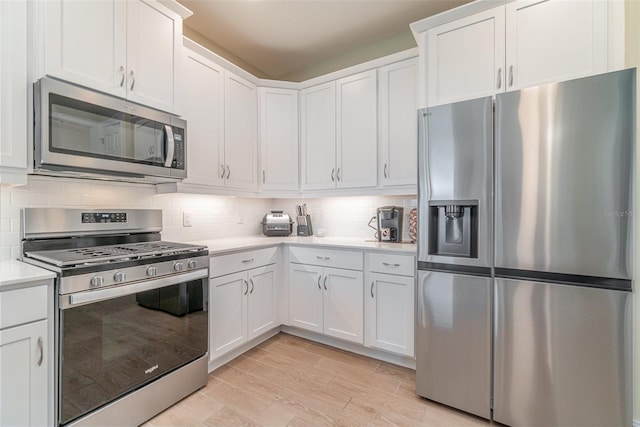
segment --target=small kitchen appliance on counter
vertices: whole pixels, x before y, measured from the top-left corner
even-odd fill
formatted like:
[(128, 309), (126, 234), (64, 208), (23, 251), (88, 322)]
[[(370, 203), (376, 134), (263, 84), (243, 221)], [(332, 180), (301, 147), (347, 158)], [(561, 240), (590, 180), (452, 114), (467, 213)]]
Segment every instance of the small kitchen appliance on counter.
[(401, 207), (391, 206), (377, 207), (377, 231), (376, 236), (378, 241), (393, 242), (398, 242), (402, 241), (403, 229), (403, 213), (404, 209)]
[(262, 231), (265, 236), (287, 236), (291, 234), (293, 230), (293, 222), (289, 215), (280, 210), (273, 210), (263, 216), (262, 227)]

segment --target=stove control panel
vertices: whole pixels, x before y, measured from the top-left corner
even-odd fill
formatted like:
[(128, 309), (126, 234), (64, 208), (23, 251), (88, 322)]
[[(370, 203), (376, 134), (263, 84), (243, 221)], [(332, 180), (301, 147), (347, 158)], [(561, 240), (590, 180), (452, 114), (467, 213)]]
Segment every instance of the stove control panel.
[(127, 223), (127, 212), (82, 212), (82, 223)]

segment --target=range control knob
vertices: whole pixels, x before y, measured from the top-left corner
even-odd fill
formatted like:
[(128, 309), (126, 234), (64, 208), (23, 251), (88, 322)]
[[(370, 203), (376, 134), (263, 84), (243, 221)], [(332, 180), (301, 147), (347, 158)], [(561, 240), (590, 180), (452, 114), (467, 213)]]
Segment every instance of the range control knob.
[(103, 286), (104, 282), (104, 278), (101, 276), (93, 276), (90, 280), (90, 287), (98, 287)]
[(189, 260), (188, 263), (188, 268), (191, 269), (196, 269), (198, 265), (197, 261), (195, 260)]
[(153, 267), (148, 267), (146, 271), (146, 275), (152, 277), (157, 275), (157, 268), (152, 266)]
[(113, 277), (113, 280), (116, 282), (124, 282), (126, 278), (126, 274), (123, 272), (116, 272)]
[(179, 272), (184, 270), (184, 264), (180, 262), (176, 262), (173, 267), (175, 271)]

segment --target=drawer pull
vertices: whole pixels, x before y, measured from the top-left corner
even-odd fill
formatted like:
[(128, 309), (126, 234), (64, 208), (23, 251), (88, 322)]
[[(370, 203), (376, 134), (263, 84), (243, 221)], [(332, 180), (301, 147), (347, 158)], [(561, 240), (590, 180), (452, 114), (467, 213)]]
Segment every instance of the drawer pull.
[(391, 264), (391, 263), (384, 262), (382, 263), (384, 266), (391, 267), (399, 267), (400, 265), (401, 264), (395, 263)]
[(328, 276), (325, 276), (323, 284), (324, 284), (324, 289), (327, 290), (327, 280)]
[(328, 257), (316, 256), (317, 259), (322, 260), (329, 260), (332, 258)]
[(242, 260), (241, 262), (245, 264), (251, 263), (254, 262), (254, 258), (252, 258), (250, 259)]
[(372, 280), (370, 291), (372, 299), (373, 297), (374, 299), (373, 287), (374, 289), (374, 283)]
[(37, 365), (40, 366), (42, 365), (44, 355), (43, 346), (43, 341), (42, 337), (39, 337), (37, 341), (37, 344), (39, 352), (40, 353), (39, 358), (37, 362)]

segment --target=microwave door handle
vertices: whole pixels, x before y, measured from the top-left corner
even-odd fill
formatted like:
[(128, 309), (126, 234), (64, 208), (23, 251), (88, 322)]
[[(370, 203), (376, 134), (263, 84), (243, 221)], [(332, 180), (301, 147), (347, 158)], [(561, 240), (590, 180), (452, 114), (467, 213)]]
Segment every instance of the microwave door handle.
[(165, 124), (164, 126), (166, 150), (165, 149), (166, 155), (164, 167), (171, 167), (173, 160), (175, 149), (175, 143), (173, 133), (171, 126)]

